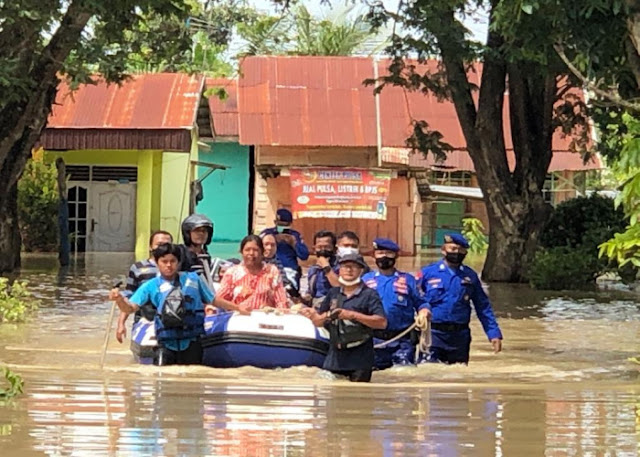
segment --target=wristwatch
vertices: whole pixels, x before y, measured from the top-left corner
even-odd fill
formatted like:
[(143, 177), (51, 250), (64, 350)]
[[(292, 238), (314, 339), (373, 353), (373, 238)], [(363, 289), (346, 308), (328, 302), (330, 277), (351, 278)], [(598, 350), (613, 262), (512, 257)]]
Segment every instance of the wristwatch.
[(323, 266), (322, 270), (325, 274), (329, 273), (332, 269), (331, 266), (328, 265), (324, 267)]

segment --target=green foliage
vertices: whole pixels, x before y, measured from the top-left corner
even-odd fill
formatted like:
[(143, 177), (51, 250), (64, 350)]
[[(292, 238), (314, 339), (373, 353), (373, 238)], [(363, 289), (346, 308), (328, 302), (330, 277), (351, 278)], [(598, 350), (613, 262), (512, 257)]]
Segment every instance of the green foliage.
[(625, 215), (621, 208), (616, 208), (614, 200), (594, 193), (591, 197), (579, 197), (568, 200), (558, 205), (555, 209), (541, 236), (540, 245), (547, 248), (560, 247), (576, 248), (582, 246), (588, 247), (596, 252), (598, 245), (615, 233), (624, 229), (627, 223)]
[(0, 323), (17, 323), (26, 321), (30, 314), (31, 314), (39, 307), (39, 301), (33, 298), (32, 293), (28, 290), (26, 281), (15, 281), (10, 285), (8, 278), (0, 277)]
[(468, 240), (470, 246), (469, 251), (473, 253), (483, 253), (487, 251), (488, 247), (488, 239), (484, 232), (485, 232), (485, 227), (479, 219), (475, 218), (465, 218), (461, 220), (463, 224), (462, 232), (463, 236)]
[(597, 255), (597, 251), (583, 247), (577, 248), (559, 247), (541, 249), (536, 252), (536, 256), (528, 274), (530, 283), (534, 288), (549, 290), (581, 289), (593, 284), (601, 268)]
[(249, 55), (282, 54), (312, 56), (343, 56), (361, 53), (367, 53), (367, 49), (372, 48), (372, 41), (376, 38), (376, 34), (363, 14), (356, 14), (353, 6), (338, 10), (332, 15), (322, 19), (312, 16), (307, 8), (300, 4), (287, 10), (282, 16), (278, 17), (271, 16), (254, 18), (255, 20), (238, 26), (239, 33), (246, 43), (243, 55)]
[(24, 382), (21, 376), (13, 372), (7, 367), (0, 368), (0, 376), (4, 378), (5, 382), (4, 381), (5, 387), (0, 386), (0, 400), (3, 400), (12, 398), (23, 393)]
[(589, 197), (579, 197), (564, 202), (556, 207), (541, 236), (540, 247), (528, 272), (529, 282), (536, 288), (556, 290), (565, 289), (578, 289), (594, 283), (595, 279), (610, 267), (607, 262), (598, 256), (598, 246), (618, 231), (623, 230), (627, 223), (624, 211), (616, 207), (613, 199), (595, 194)]
[(59, 198), (57, 187), (57, 172), (55, 164), (47, 165), (41, 160), (32, 159), (28, 161), (26, 167), (18, 184), (18, 211), (21, 235), (24, 249), (28, 252), (37, 251), (50, 251), (55, 250), (58, 243), (58, 223), (57, 218), (58, 214)]
[(622, 150), (619, 160), (614, 163), (613, 168), (614, 172), (623, 183), (621, 191), (616, 200), (617, 205), (621, 205), (630, 222), (627, 227), (616, 231), (612, 238), (600, 245), (600, 256), (607, 258), (621, 266), (630, 265), (640, 269), (640, 225), (638, 221), (640, 214), (640, 120), (627, 113), (621, 115), (624, 126), (625, 132), (621, 137)]

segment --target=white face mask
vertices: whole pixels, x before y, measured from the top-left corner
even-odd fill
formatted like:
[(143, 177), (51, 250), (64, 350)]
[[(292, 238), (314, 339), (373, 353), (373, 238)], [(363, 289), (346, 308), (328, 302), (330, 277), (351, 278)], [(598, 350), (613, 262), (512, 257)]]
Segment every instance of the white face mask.
[(359, 249), (351, 247), (338, 247), (337, 250), (337, 255), (339, 256), (343, 256), (349, 254), (357, 254), (359, 253)]
[(339, 282), (344, 286), (354, 286), (360, 283), (361, 279), (361, 277), (360, 276), (355, 279), (350, 281), (348, 281), (341, 277), (339, 277)]

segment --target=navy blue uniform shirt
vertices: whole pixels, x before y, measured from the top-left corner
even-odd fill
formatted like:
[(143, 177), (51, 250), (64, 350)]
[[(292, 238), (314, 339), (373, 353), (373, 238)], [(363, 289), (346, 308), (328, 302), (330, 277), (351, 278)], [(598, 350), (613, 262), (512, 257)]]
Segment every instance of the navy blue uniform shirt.
[(468, 266), (462, 265), (458, 268), (451, 268), (442, 260), (425, 267), (421, 270), (419, 282), (420, 288), (424, 292), (426, 302), (431, 306), (432, 322), (439, 323), (469, 324), (471, 313), (471, 302), (489, 340), (496, 338), (502, 338), (501, 332), (492, 309), (490, 301), (483, 289), (478, 275)]
[(386, 330), (391, 331), (397, 331), (404, 330), (413, 324), (415, 319), (415, 315), (421, 307), (428, 307), (419, 289), (414, 276), (410, 274), (396, 270), (392, 275), (384, 275), (379, 272), (371, 272), (364, 275), (362, 279), (367, 286), (377, 291), (382, 301), (388, 322)]
[[(373, 338), (357, 347), (349, 349), (337, 349), (332, 343), (324, 363), (323, 368), (330, 371), (341, 371), (364, 370), (372, 369), (374, 362), (374, 357)], [(384, 309), (379, 296), (376, 291), (361, 284), (360, 288), (355, 291), (350, 297), (346, 297), (342, 291), (342, 288), (336, 287), (330, 289), (317, 313), (323, 313), (329, 311), (332, 300), (336, 299), (340, 295), (344, 295), (344, 300), (341, 307), (342, 309), (351, 310), (368, 315), (378, 315), (386, 318)]]
[[(293, 247), (285, 241), (277, 241), (277, 257), (285, 268), (298, 269), (298, 259), (303, 260), (307, 260), (309, 256), (309, 252), (308, 248), (304, 242), (301, 235), (298, 231), (291, 229), (284, 229), (283, 234), (291, 235), (296, 239), (295, 248)], [(272, 227), (262, 231), (260, 235), (269, 234), (276, 236), (279, 234), (276, 227)]]

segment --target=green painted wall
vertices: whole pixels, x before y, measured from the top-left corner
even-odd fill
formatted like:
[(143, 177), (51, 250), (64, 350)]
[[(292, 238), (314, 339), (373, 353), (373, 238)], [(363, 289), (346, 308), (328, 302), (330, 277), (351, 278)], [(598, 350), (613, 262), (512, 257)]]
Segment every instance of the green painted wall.
[[(210, 149), (206, 151), (200, 150), (199, 161), (228, 166), (228, 170), (216, 170), (202, 182), (204, 198), (197, 206), (197, 211), (206, 215), (214, 221), (214, 241), (239, 241), (248, 234), (249, 226), (248, 216), (249, 212), (249, 147), (240, 145), (236, 143), (210, 143)], [(208, 168), (204, 167), (198, 167), (198, 178), (207, 172)]]

